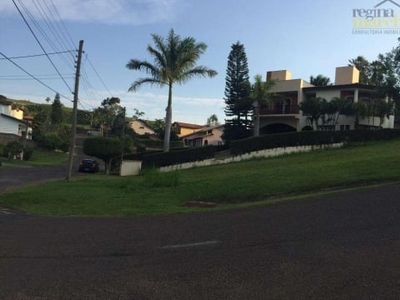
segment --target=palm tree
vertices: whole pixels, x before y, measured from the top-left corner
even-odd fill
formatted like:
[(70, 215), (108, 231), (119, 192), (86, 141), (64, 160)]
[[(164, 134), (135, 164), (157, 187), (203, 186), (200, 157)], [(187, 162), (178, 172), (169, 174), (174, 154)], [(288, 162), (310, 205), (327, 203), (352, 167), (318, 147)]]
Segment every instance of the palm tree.
[(168, 86), (168, 101), (166, 110), (164, 142), (163, 151), (169, 151), (170, 139), (172, 120), (172, 91), (174, 83), (181, 84), (186, 82), (194, 77), (214, 77), (217, 72), (204, 66), (196, 66), (196, 62), (199, 58), (207, 49), (207, 45), (203, 43), (197, 43), (195, 39), (191, 37), (181, 39), (179, 35), (176, 35), (173, 29), (171, 29), (166, 39), (156, 34), (151, 35), (154, 43), (154, 47), (148, 45), (147, 50), (154, 59), (153, 64), (145, 60), (132, 59), (127, 63), (126, 67), (131, 70), (145, 71), (151, 77), (144, 78), (140, 78), (131, 85), (128, 91), (136, 91), (141, 85), (146, 84), (155, 85), (161, 87)]
[(254, 100), (253, 105), (255, 111), (254, 126), (254, 135), (255, 137), (259, 136), (260, 128), (260, 113), (261, 105), (266, 105), (269, 99), (268, 98), (270, 90), (272, 87), (274, 83), (273, 81), (269, 81), (265, 82), (262, 81), (262, 77), (260, 74), (256, 74), (254, 78), (254, 83), (252, 86), (251, 94), (251, 98)]
[(314, 76), (310, 76), (310, 83), (314, 85), (315, 86), (326, 86), (331, 85), (330, 78), (320, 74), (315, 77)]

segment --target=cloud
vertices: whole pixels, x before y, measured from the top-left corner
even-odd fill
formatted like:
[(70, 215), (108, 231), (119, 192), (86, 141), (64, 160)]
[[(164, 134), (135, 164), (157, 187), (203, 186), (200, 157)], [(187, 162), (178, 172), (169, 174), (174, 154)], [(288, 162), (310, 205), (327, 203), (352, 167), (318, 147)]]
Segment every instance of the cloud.
[[(88, 23), (94, 22), (108, 24), (129, 24), (140, 25), (166, 22), (170, 22), (180, 14), (184, 10), (185, 5), (183, 0), (82, 0), (68, 0), (70, 1), (61, 0), (43, 1), (43, 4), (38, 5), (37, 1), (25, 0), (21, 2), (16, 2), (21, 11), (25, 14), (26, 9), (37, 19), (41, 19), (46, 15), (52, 15), (58, 20), (56, 9), (63, 21), (70, 21)], [(9, 1), (0, 1), (0, 12), (9, 13), (17, 13), (15, 6)]]

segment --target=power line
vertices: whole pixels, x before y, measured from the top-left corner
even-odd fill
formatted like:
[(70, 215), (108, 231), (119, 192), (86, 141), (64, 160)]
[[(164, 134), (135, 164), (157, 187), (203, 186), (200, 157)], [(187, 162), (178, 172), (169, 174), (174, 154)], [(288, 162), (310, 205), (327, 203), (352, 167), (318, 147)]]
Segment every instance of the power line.
[(44, 82), (37, 78), (33, 75), (27, 71), (17, 64), (4, 54), (0, 51), (0, 55), (2, 55), (2, 56), (13, 64), (25, 73), (52, 91), (59, 94), (62, 97), (68, 100), (72, 101), (72, 100), (65, 96), (60, 93), (46, 84)]
[[(61, 23), (64, 29), (65, 30), (63, 31), (61, 30), (60, 30), (66, 41), (68, 37), (70, 45), (74, 46), (74, 42), (68, 30), (65, 25), (65, 24), (62, 19), (55, 5), (54, 4), (53, 0), (50, 0), (51, 4)], [(64, 31), (65, 31), (66, 32), (66, 36), (64, 35)], [(59, 28), (57, 21), (56, 24)], [(54, 17), (53, 19), (55, 20)]]
[[(24, 75), (0, 75), (0, 79), (3, 80), (13, 80), (17, 81), (26, 80), (33, 80), (30, 76)], [(39, 79), (52, 80), (59, 80), (59, 78), (57, 74), (31, 74), (34, 76)], [(67, 78), (74, 78), (74, 74), (65, 74), (62, 76), (65, 76)]]
[[(42, 17), (47, 27), (54, 37), (55, 39), (61, 47), (66, 48), (72, 47), (71, 46), (67, 46), (68, 42), (63, 32), (58, 25), (58, 23), (55, 19), (53, 13), (47, 4), (46, 1), (43, 0), (44, 5), (43, 6), (39, 3), (41, 2), (37, 0), (35, 1), (38, 2), (38, 6), (34, 1), (34, 4), (39, 13)], [(59, 15), (57, 10), (53, 3), (53, 10), (55, 10), (57, 14), (58, 15)], [(73, 61), (75, 62), (75, 60), (74, 55), (71, 55)], [(73, 42), (69, 44), (74, 48), (74, 44)], [(49, 43), (50, 44), (50, 40), (47, 40)]]
[(70, 91), (72, 94), (72, 91), (70, 87), (61, 74), (58, 70), (54, 63), (51, 59), (42, 45), (34, 32), (24, 16), (18, 6), (15, 2), (16, 1), (12, 0), (13, 3), (17, 9), (22, 18), (37, 42), (41, 48), (42, 50), (46, 55), (46, 56), (58, 74)]
[[(28, 55), (20, 56), (8, 57), (11, 59), (20, 59), (31, 58), (44, 56), (49, 55), (53, 55), (67, 53), (75, 52), (75, 50), (64, 50), (66, 51), (61, 51), (50, 53), (44, 54), (40, 54)], [(6, 58), (0, 58), (0, 60), (4, 60)]]
[(99, 79), (100, 81), (103, 85), (110, 95), (112, 98), (112, 94), (108, 88), (105, 84), (104, 82), (97, 71), (94, 67), (91, 61), (88, 56), (87, 54), (86, 57), (86, 58), (89, 63), (89, 64)]

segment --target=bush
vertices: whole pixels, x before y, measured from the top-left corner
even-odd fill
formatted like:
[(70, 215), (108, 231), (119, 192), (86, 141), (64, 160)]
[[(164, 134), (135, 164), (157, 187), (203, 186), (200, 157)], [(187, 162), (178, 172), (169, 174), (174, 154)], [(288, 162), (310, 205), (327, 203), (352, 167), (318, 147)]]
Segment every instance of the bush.
[(3, 156), (7, 157), (9, 160), (22, 154), (23, 150), (24, 150), (24, 146), (20, 143), (16, 141), (11, 141), (13, 142), (10, 142), (4, 147), (3, 152)]
[(107, 137), (93, 137), (85, 139), (83, 147), (83, 152), (87, 155), (96, 157), (104, 161), (105, 165), (106, 174), (109, 174), (112, 166), (111, 163), (114, 158), (118, 158), (121, 156), (123, 149), (123, 141), (117, 138)]

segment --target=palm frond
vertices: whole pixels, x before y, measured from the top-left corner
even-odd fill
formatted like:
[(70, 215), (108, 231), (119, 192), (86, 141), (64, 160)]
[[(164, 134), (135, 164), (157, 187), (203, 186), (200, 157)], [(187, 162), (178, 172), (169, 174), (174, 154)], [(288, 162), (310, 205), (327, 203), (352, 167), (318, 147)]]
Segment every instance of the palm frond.
[(137, 91), (140, 87), (144, 84), (156, 85), (160, 87), (164, 86), (166, 83), (155, 78), (140, 78), (134, 82), (129, 88), (128, 91), (131, 92)]
[(195, 67), (190, 69), (183, 72), (177, 79), (177, 83), (184, 83), (195, 77), (213, 77), (217, 75), (218, 73), (214, 70), (204, 66), (197, 66)]

